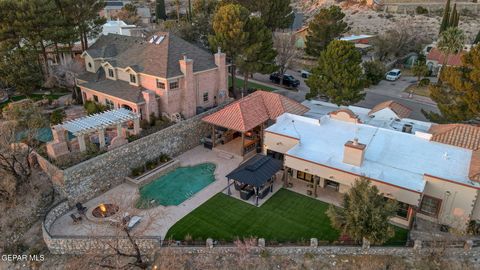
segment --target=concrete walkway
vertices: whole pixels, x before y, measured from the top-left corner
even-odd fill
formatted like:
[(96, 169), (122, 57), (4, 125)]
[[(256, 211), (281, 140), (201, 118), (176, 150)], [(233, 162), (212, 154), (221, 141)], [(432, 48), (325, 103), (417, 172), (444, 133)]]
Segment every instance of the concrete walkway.
[[(199, 206), (216, 194), (226, 188), (228, 182), (224, 176), (239, 166), (242, 160), (237, 158), (227, 159), (217, 156), (217, 153), (201, 146), (199, 146), (177, 157), (180, 162), (181, 166), (190, 166), (208, 162), (215, 163), (217, 166), (215, 172), (216, 181), (212, 183), (178, 206), (160, 206), (146, 210), (136, 209), (134, 205), (139, 196), (138, 187), (126, 183), (122, 184), (83, 204), (90, 209), (97, 207), (100, 203), (114, 203), (120, 207), (120, 211), (114, 216), (113, 220), (119, 220), (125, 214), (141, 216), (142, 220), (139, 225), (134, 228), (132, 233), (137, 236), (159, 236), (163, 239), (171, 226)], [(74, 225), (69, 215), (77, 211), (73, 210), (58, 219), (52, 226), (50, 233), (54, 236), (112, 236), (120, 233), (112, 224), (106, 223), (97, 223), (87, 220), (83, 217), (81, 224)]]

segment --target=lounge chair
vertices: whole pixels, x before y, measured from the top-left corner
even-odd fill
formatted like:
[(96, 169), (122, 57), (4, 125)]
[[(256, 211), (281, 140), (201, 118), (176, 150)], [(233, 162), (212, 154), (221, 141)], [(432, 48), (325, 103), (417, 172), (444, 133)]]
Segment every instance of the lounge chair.
[(75, 214), (70, 214), (70, 216), (72, 219), (73, 220), (73, 224), (77, 224), (81, 222), (82, 221), (82, 217), (80, 216), (77, 217)]
[(87, 207), (85, 207), (80, 203), (78, 203), (76, 204), (77, 212), (82, 215), (86, 213)]

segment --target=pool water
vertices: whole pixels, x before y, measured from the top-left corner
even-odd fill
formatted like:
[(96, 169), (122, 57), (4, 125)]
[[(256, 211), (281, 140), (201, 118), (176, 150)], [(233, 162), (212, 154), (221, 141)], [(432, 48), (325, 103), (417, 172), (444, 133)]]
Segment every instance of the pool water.
[(137, 208), (146, 208), (152, 206), (161, 205), (168, 206), (180, 204), (211, 183), (215, 181), (214, 171), (215, 172), (216, 165), (212, 163), (203, 163), (198, 165), (186, 167), (180, 167), (140, 188), (140, 198), (137, 204)]

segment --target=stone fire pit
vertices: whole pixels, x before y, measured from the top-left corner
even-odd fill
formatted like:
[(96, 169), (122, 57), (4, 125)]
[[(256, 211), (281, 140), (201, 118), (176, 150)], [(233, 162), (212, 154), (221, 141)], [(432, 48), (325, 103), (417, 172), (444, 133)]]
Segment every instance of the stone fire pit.
[(95, 207), (88, 211), (86, 215), (89, 220), (100, 223), (101, 222), (111, 222), (116, 220), (115, 218), (119, 211), (119, 206), (115, 204), (109, 203), (102, 203)]

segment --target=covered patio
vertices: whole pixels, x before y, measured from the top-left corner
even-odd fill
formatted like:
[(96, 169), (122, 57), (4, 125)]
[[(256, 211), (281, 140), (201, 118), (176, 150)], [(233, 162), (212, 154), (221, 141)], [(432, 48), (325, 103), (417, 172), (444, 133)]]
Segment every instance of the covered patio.
[[(279, 171), (282, 169), (282, 162), (271, 157), (258, 154), (253, 157), (228, 174), (226, 175), (227, 181), (227, 187), (226, 194), (232, 196), (250, 203), (259, 206), (259, 200), (262, 200), (260, 204), (267, 200), (272, 195), (281, 188), (281, 179), (283, 172)], [(232, 194), (232, 185), (234, 189)], [(275, 185), (278, 188), (275, 190)]]

